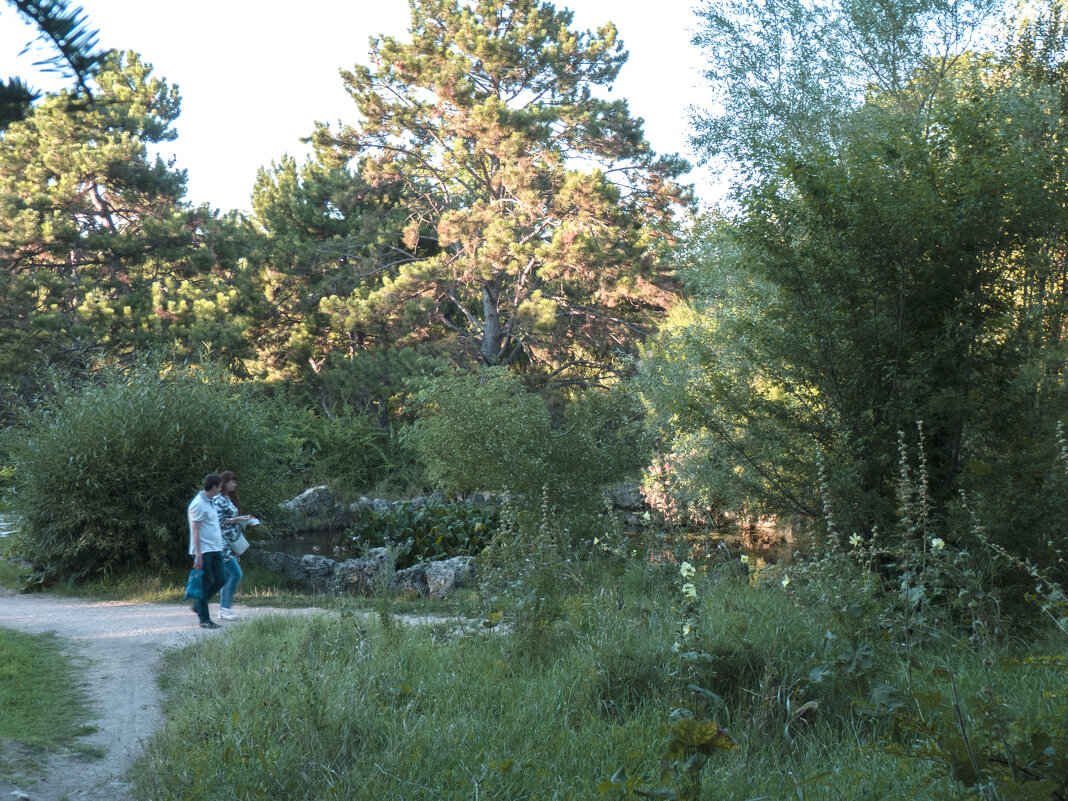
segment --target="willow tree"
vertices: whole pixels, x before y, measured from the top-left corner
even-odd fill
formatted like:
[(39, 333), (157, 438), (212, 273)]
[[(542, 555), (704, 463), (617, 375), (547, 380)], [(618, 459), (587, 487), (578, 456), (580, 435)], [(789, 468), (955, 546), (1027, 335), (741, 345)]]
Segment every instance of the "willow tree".
[(373, 186), (398, 185), (404, 208), (403, 251), (367, 270), (368, 279), (353, 292), (324, 299), (323, 308), (354, 330), (399, 320), (412, 337), (452, 336), (483, 365), (502, 365), (522, 361), (558, 369), (566, 365), (597, 368), (612, 351), (630, 348), (668, 304), (672, 288), (657, 247), (669, 237), (673, 213), (687, 195), (674, 181), (687, 167), (679, 158), (655, 156), (625, 101), (604, 99), (627, 56), (612, 24), (585, 33), (571, 30), (572, 13), (535, 0), (411, 0), (411, 43), (388, 37), (372, 39), (372, 65), (342, 73), (362, 118), (359, 124), (334, 130), (320, 125), (314, 136), (316, 144), (357, 162), (362, 178)]
[[(895, 530), (905, 490), (923, 484), (933, 521), (952, 521), (962, 489), (990, 534), (997, 538), (1059, 543), (1064, 531), (1064, 468), (1058, 460), (1055, 424), (1065, 409), (1065, 345), (1068, 164), (1065, 70), (1068, 54), (1062, 16), (1053, 2), (1043, 15), (1019, 27), (996, 53), (961, 50), (949, 59), (934, 58), (882, 88), (872, 83), (858, 105), (835, 109), (835, 134), (794, 140), (780, 133), (781, 151), (750, 154), (751, 185), (739, 191), (740, 209), (732, 218), (714, 221), (682, 255), (695, 304), (664, 332), (656, 358), (649, 359), (649, 395), (690, 496), (750, 510), (765, 510), (833, 521), (840, 534)], [(902, 436), (907, 454), (924, 453), (923, 482), (903, 480)], [(890, 27), (884, 43), (892, 50), (901, 43)], [(885, 8), (923, 8), (889, 1)]]

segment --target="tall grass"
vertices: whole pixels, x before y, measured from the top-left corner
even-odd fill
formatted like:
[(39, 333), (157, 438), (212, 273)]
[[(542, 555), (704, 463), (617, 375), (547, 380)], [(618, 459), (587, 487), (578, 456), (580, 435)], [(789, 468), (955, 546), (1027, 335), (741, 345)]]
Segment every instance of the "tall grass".
[[(463, 627), (458, 623), (386, 627), (351, 615), (259, 620), (169, 657), (166, 672), (169, 723), (151, 743), (135, 772), (138, 797), (155, 799), (382, 798), (636, 798), (638, 791), (678, 792), (671, 762), (664, 758), (672, 709), (697, 702), (736, 738), (738, 749), (716, 755), (705, 770), (706, 797), (727, 799), (974, 798), (972, 791), (952, 776), (935, 748), (924, 759), (906, 702), (884, 688), (904, 688), (907, 668), (893, 642), (866, 655), (824, 602), (808, 607), (769, 570), (755, 585), (725, 566), (708, 565), (693, 580), (699, 624), (692, 646), (700, 658), (686, 662), (676, 565), (636, 560), (593, 559), (559, 582), (553, 615), (531, 612), (546, 630), (534, 637), (514, 620), (510, 628)], [(948, 692), (942, 671), (952, 670), (965, 715), (976, 729), (989, 719), (977, 699), (994, 698), (1007, 710), (1028, 710), (1012, 724), (1041, 726), (1064, 711), (1056, 695), (1064, 680), (1057, 668), (1019, 669), (1030, 653), (1065, 653), (1063, 642), (1029, 647), (1001, 637), (981, 655), (958, 637), (925, 638), (915, 646), (911, 667), (925, 693)], [(836, 661), (836, 655), (853, 651), (853, 664)]]

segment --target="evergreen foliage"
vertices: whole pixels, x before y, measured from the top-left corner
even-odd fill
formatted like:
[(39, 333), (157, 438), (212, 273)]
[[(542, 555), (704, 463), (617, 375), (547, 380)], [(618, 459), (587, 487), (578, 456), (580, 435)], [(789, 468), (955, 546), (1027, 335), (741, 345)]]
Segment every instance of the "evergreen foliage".
[(63, 363), (65, 354), (91, 349), (115, 359), (168, 344), (187, 355), (197, 355), (206, 342), (216, 355), (238, 369), (244, 348), (242, 317), (250, 312), (251, 289), (243, 280), (237, 252), (243, 247), (236, 220), (216, 217), (207, 207), (192, 209), (184, 202), (185, 172), (148, 153), (148, 145), (172, 140), (180, 105), (179, 94), (134, 53), (111, 53), (92, 75), (98, 90), (92, 104), (72, 104), (66, 92), (44, 98), (24, 121), (9, 125), (0, 142), (0, 374), (10, 374), (40, 361)]
[(387, 322), (399, 325), (414, 342), (447, 336), (483, 365), (523, 362), (596, 371), (615, 348), (630, 348), (671, 300), (671, 284), (657, 248), (669, 239), (673, 211), (686, 195), (673, 182), (686, 166), (678, 158), (656, 158), (623, 101), (600, 100), (596, 90), (611, 85), (627, 55), (610, 23), (594, 32), (571, 31), (572, 14), (536, 0), (480, 0), (469, 5), (452, 0), (412, 0), (411, 43), (388, 37), (372, 40), (373, 68), (357, 67), (343, 75), (363, 121), (336, 131), (321, 125), (313, 136), (317, 147), (354, 161), (361, 177), (373, 187), (397, 187), (405, 213), (395, 257), (369, 265), (362, 287), (322, 303), (349, 330), (373, 332)]
[(398, 204), (396, 187), (374, 185), (348, 169), (339, 157), (321, 149), (301, 166), (288, 156), (258, 173), (252, 196), (260, 287), (270, 312), (257, 320), (253, 335), (261, 359), (271, 372), (289, 378), (298, 377), (321, 390), (327, 406), (334, 400), (328, 382), (320, 375), (328, 362), (343, 370), (345, 361), (354, 362), (357, 354), (382, 351), (407, 335), (384, 315), (372, 320), (356, 320), (346, 313), (335, 313), (339, 298), (367, 295), (366, 283), (389, 268), (401, 243), (393, 233), (402, 223), (404, 211)]
[[(99, 66), (104, 54), (96, 49), (98, 34), (89, 25), (83, 9), (64, 0), (8, 0), (17, 12), (34, 24), (38, 32), (38, 42), (51, 51), (51, 55), (38, 60), (34, 65), (53, 72), (59, 72), (74, 80), (85, 99), (91, 99), (91, 91), (88, 82), (93, 71)], [(28, 86), (22, 78), (13, 77), (0, 82), (0, 130), (15, 121), (26, 118), (32, 103), (41, 98), (41, 94)], [(30, 42), (25, 50), (31, 49), (35, 42)]]

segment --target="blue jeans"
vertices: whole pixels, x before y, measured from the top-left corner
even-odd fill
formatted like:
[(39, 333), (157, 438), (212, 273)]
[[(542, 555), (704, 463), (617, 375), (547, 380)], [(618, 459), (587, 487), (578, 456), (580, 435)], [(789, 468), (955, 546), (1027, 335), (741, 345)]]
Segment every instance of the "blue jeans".
[(230, 609), (233, 597), (239, 583), (243, 577), (243, 573), (236, 557), (223, 560), (223, 570), (225, 577), (225, 583), (221, 589), (220, 594), (220, 609)]
[(205, 589), (204, 598), (194, 601), (194, 608), (202, 623), (210, 620), (209, 608), (208, 604), (213, 595), (223, 587), (226, 582), (223, 566), (222, 552), (218, 551), (202, 552), (202, 568), (205, 574), (203, 580)]

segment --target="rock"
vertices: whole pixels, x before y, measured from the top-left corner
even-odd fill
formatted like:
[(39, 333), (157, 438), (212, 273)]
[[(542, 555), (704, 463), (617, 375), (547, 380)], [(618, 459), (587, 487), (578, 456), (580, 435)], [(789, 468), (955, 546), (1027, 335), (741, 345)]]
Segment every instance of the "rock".
[(301, 558), (281, 552), (274, 552), (258, 555), (254, 561), (290, 580), (303, 583), (307, 581), (307, 575)]
[(391, 506), (388, 500), (377, 498), (372, 501), (373, 507), (377, 510), (382, 511), (389, 510)]
[(282, 502), (282, 508), (288, 512), (310, 518), (333, 514), (335, 506), (335, 501), (325, 485), (321, 485), (306, 490), (295, 498)]
[(476, 559), (472, 556), (459, 556), (440, 561), (421, 564), (395, 571), (391, 552), (386, 547), (372, 548), (362, 557), (338, 562), (325, 556), (314, 554), (295, 556), (282, 552), (250, 554), (250, 563), (264, 566), (290, 580), (303, 584), (316, 592), (337, 594), (344, 593), (367, 596), (376, 594), (386, 582), (390, 590), (439, 599), (445, 598), (456, 590), (469, 585), (476, 575)]
[(347, 560), (336, 566), (333, 579), (333, 591), (361, 595), (372, 595), (378, 588), (381, 575), (387, 571), (392, 572), (393, 566), (388, 549), (384, 548), (373, 548), (360, 558)]
[(321, 593), (329, 592), (334, 589), (337, 564), (334, 560), (327, 557), (313, 554), (306, 554), (301, 559), (301, 565), (306, 581), (310, 584), (313, 591)]
[(475, 556), (458, 556), (449, 559), (426, 563), (425, 570), (429, 597), (440, 599), (444, 598), (456, 590), (465, 586), (475, 578)]
[(426, 506), (428, 502), (427, 496), (415, 496), (409, 501), (409, 505), (414, 509), (422, 508)]
[(349, 505), (348, 508), (349, 512), (355, 515), (360, 513), (364, 509), (372, 506), (372, 501), (365, 496), (361, 496), (357, 501)]
[(412, 593), (422, 597), (427, 596), (429, 591), (425, 565), (419, 564), (395, 572), (390, 582), (390, 587), (393, 591)]
[(354, 517), (354, 510), (350, 507), (336, 505), (333, 497), (324, 484), (306, 490), (298, 496), (281, 504), (282, 509), (293, 518), (295, 529), (298, 533), (343, 529), (351, 525)]
[(615, 508), (631, 511), (645, 508), (645, 500), (637, 486), (623, 484), (615, 487), (608, 494), (608, 498)]

